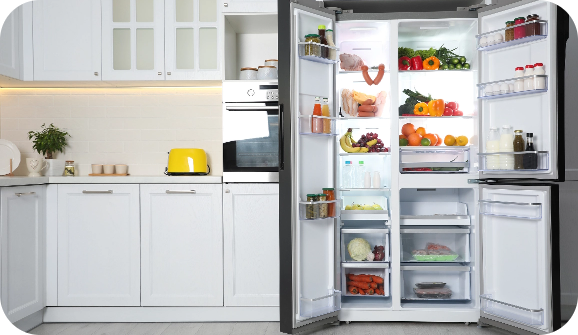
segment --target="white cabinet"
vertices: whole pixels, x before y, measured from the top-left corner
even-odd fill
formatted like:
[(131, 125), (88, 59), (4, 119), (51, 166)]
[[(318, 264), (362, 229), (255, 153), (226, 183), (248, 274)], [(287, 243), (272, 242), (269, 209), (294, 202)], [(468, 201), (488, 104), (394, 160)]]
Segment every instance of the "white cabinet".
[(223, 272), (222, 211), (222, 184), (177, 184), (175, 185), (141, 185), (142, 237), (142, 306), (223, 306)]
[(164, 33), (164, 0), (102, 0), (102, 62), (103, 80), (165, 80), (164, 52), (165, 48)]
[(225, 306), (279, 306), (279, 184), (224, 184), (223, 208), (225, 264)]
[(18, 7), (7, 17), (3, 24), (0, 36), (0, 75), (22, 80), (32, 80), (32, 63), (32, 1)]
[(221, 5), (219, 0), (165, 0), (165, 63), (167, 75), (166, 80), (221, 80), (221, 64), (220, 60), (223, 56), (221, 39), (222, 35), (219, 31), (222, 24)]
[(139, 185), (107, 184), (58, 185), (58, 306), (140, 306), (140, 229), (139, 206)]
[(257, 12), (262, 13), (277, 13), (277, 0), (224, 0), (220, 2), (222, 2), (223, 12), (232, 13), (253, 13)]
[(44, 283), (45, 245), (44, 235), (45, 223), (45, 199), (43, 186), (26, 186), (22, 187), (6, 187), (1, 189), (1, 228), (0, 232), (1, 238), (1, 301), (4, 312), (12, 323), (37, 312), (45, 307)]
[(33, 36), (34, 58), (34, 81), (101, 81), (101, 11), (100, 0), (38, 0), (33, 2)]

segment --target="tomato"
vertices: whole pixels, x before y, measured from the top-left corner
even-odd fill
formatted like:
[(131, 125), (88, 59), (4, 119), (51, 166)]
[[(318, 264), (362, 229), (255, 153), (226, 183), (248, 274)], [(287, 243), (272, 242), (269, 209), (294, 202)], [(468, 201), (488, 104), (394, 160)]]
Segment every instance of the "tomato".
[(446, 104), (446, 107), (444, 111), (443, 116), (452, 116), (454, 112), (454, 110), (449, 107), (448, 108)]
[(459, 108), (459, 104), (456, 102), (448, 102), (446, 105), (446, 107), (448, 107), (452, 109), (454, 111), (458, 110)]
[(453, 116), (463, 116), (463, 112), (458, 110), (456, 110), (455, 112), (454, 110)]

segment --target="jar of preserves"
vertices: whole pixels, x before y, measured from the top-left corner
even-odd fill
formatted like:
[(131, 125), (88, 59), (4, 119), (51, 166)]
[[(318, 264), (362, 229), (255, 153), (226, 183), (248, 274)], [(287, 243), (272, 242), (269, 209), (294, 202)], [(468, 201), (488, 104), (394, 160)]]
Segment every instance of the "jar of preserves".
[(306, 211), (306, 219), (318, 219), (319, 217), (319, 204), (315, 202), (319, 201), (318, 200), (318, 195), (316, 194), (307, 194), (307, 198)]
[(74, 176), (75, 174), (75, 172), (74, 161), (65, 161), (64, 177), (65, 176)]
[(327, 218), (328, 216), (328, 203), (322, 203), (326, 201), (327, 201), (327, 196), (324, 194), (318, 194), (318, 198), (321, 203), (319, 205), (319, 218)]
[[(320, 57), (321, 57), (321, 50), (319, 45), (311, 44), (309, 45), (305, 45), (305, 55)], [(306, 35), (306, 39), (305, 42), (307, 42), (320, 43), (321, 41), (319, 35), (315, 34), (308, 34), (310, 35)]]
[[(323, 194), (327, 195), (326, 196), (326, 200), (329, 201), (334, 201), (335, 199), (335, 193), (334, 188), (323, 188)], [(335, 211), (335, 203), (329, 203), (328, 206), (328, 216), (330, 217), (334, 217), (336, 216)]]
[(541, 30), (540, 27), (540, 23), (536, 21), (540, 20), (539, 19), (539, 15), (535, 14), (527, 15), (526, 22), (533, 22), (526, 25), (526, 36), (529, 36), (540, 35)]
[(514, 21), (507, 21), (506, 23), (506, 27), (513, 27), (511, 28), (506, 29), (505, 34), (505, 40), (506, 42), (514, 40), (514, 30), (513, 25), (514, 27), (515, 23)]
[[(526, 37), (526, 27), (525, 25), (521, 25), (514, 28), (514, 39), (518, 39)], [(519, 25), (524, 23), (526, 22), (524, 17), (519, 17), (515, 19), (515, 25)]]

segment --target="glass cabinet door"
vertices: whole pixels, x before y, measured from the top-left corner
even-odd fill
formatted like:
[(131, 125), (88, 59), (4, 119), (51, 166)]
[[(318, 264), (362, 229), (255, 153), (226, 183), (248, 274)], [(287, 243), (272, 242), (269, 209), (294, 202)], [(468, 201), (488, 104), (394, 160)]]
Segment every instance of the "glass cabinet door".
[(102, 58), (103, 68), (103, 80), (165, 80), (164, 65), (164, 0), (104, 0), (102, 4), (103, 8), (102, 18), (103, 34)]
[(221, 80), (221, 66), (220, 62), (221, 56), (221, 35), (218, 30), (221, 22), (221, 9), (217, 0), (166, 0), (165, 4), (166, 42), (165, 54), (166, 80)]

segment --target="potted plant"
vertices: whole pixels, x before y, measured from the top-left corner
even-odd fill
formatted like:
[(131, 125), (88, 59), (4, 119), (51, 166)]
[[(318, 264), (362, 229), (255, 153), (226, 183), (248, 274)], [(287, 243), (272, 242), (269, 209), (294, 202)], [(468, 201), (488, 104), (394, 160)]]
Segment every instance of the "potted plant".
[(45, 124), (42, 125), (42, 130), (38, 132), (32, 131), (28, 131), (28, 137), (33, 143), (33, 149), (46, 158), (47, 166), (46, 176), (59, 176), (63, 174), (65, 162), (62, 160), (53, 159), (53, 155), (59, 152), (63, 153), (67, 143), (67, 137), (71, 137), (67, 132), (63, 131), (56, 127), (52, 123), (47, 128)]

